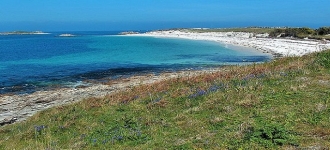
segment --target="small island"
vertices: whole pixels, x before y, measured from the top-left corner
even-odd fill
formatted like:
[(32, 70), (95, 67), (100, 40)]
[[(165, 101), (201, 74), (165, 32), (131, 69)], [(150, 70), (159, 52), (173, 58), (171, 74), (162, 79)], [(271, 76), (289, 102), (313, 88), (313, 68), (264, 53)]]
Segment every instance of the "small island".
[(77, 35), (69, 34), (65, 33), (67, 34), (60, 34), (59, 37), (75, 37)]
[(1, 32), (0, 35), (38, 35), (49, 34), (51, 33), (47, 33), (40, 31), (14, 31), (10, 32)]

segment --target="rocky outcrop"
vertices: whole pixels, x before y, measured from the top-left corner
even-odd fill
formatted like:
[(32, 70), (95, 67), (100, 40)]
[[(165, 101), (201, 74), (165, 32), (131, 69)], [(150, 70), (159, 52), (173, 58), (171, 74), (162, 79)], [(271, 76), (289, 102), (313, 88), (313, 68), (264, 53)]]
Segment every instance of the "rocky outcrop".
[(85, 88), (71, 89), (65, 88), (57, 90), (51, 91), (42, 91), (36, 92), (32, 94), (16, 95), (8, 96), (0, 96), (0, 125), (3, 125), (13, 123), (17, 121), (22, 121), (29, 117), (33, 115), (37, 112), (48, 108), (65, 104), (76, 102), (82, 99), (90, 97), (96, 97), (103, 96), (112, 92), (116, 90), (115, 87), (108, 86), (104, 85), (93, 85), (95, 86)]

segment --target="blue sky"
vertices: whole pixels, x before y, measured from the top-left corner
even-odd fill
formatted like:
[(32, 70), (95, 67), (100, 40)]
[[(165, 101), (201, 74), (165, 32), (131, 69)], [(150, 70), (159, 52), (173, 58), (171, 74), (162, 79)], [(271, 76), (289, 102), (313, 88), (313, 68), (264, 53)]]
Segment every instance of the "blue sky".
[(137, 30), (191, 27), (235, 27), (258, 26), (305, 26), (309, 27), (330, 26), (330, 0), (227, 0), (0, 0), (0, 31), (27, 30), (60, 31), (67, 31), (74, 30), (87, 31), (124, 30)]

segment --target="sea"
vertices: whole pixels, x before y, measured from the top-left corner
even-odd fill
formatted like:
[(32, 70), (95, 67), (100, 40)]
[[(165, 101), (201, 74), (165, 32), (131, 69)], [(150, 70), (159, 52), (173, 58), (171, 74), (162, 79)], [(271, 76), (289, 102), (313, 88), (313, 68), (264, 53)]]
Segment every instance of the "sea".
[[(48, 90), (56, 88), (68, 87), (87, 86), (94, 83), (101, 83), (120, 78), (126, 78), (133, 75), (148, 74), (150, 73), (157, 74), (164, 72), (172, 72), (184, 70), (198, 70), (227, 65), (237, 65), (266, 62), (272, 59), (271, 55), (262, 53), (252, 49), (230, 46), (215, 42), (170, 38), (145, 37), (141, 36), (123, 36), (119, 35), (120, 31), (109, 31), (105, 32), (52, 32), (49, 34), (25, 35), (0, 35), (0, 94), (22, 94), (31, 93), (42, 90)], [(60, 37), (59, 34), (67, 33), (77, 35), (73, 37)]]

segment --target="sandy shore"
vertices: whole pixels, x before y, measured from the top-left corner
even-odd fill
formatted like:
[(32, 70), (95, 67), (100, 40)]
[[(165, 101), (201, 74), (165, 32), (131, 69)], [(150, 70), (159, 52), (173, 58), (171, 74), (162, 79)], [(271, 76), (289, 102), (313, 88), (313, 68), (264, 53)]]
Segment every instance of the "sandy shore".
[(242, 32), (207, 32), (203, 33), (189, 32), (185, 30), (168, 30), (166, 31), (157, 31), (149, 32), (142, 34), (131, 34), (128, 36), (150, 36), (155, 37), (176, 38), (180, 38), (196, 40), (205, 40), (219, 42), (223, 44), (228, 44), (252, 48), (259, 50), (265, 53), (270, 53), (277, 57), (286, 56), (300, 56), (308, 54), (314, 52), (330, 49), (330, 41), (323, 41), (303, 39), (297, 39), (269, 38), (269, 34), (257, 34)]
[[(152, 83), (173, 78), (192, 76), (218, 71), (221, 69), (216, 69), (212, 70), (194, 71), (189, 71), (170, 73), (165, 73), (155, 76), (157, 75), (134, 76), (129, 78), (116, 81), (113, 81), (111, 85), (95, 84), (89, 87), (81, 88), (65, 88), (49, 91), (39, 91), (31, 94), (17, 95), (0, 95), (0, 126), (24, 120), (38, 112), (51, 107), (72, 103), (91, 97), (101, 97), (116, 92), (130, 88), (133, 86)], [(221, 32), (217, 33), (213, 32), (207, 33), (196, 33), (171, 30), (173, 31), (160, 31), (150, 32), (143, 34), (139, 34), (127, 35), (130, 36), (147, 36), (173, 38), (181, 38), (197, 40), (206, 40), (219, 42), (223, 44), (229, 44), (257, 49), (274, 55), (287, 56), (292, 56), (294, 55), (299, 56), (318, 51), (324, 50), (330, 48), (330, 43), (325, 41), (305, 40), (283, 39), (276, 39), (268, 38), (268, 34), (263, 34), (255, 35), (251, 33), (233, 32)]]

